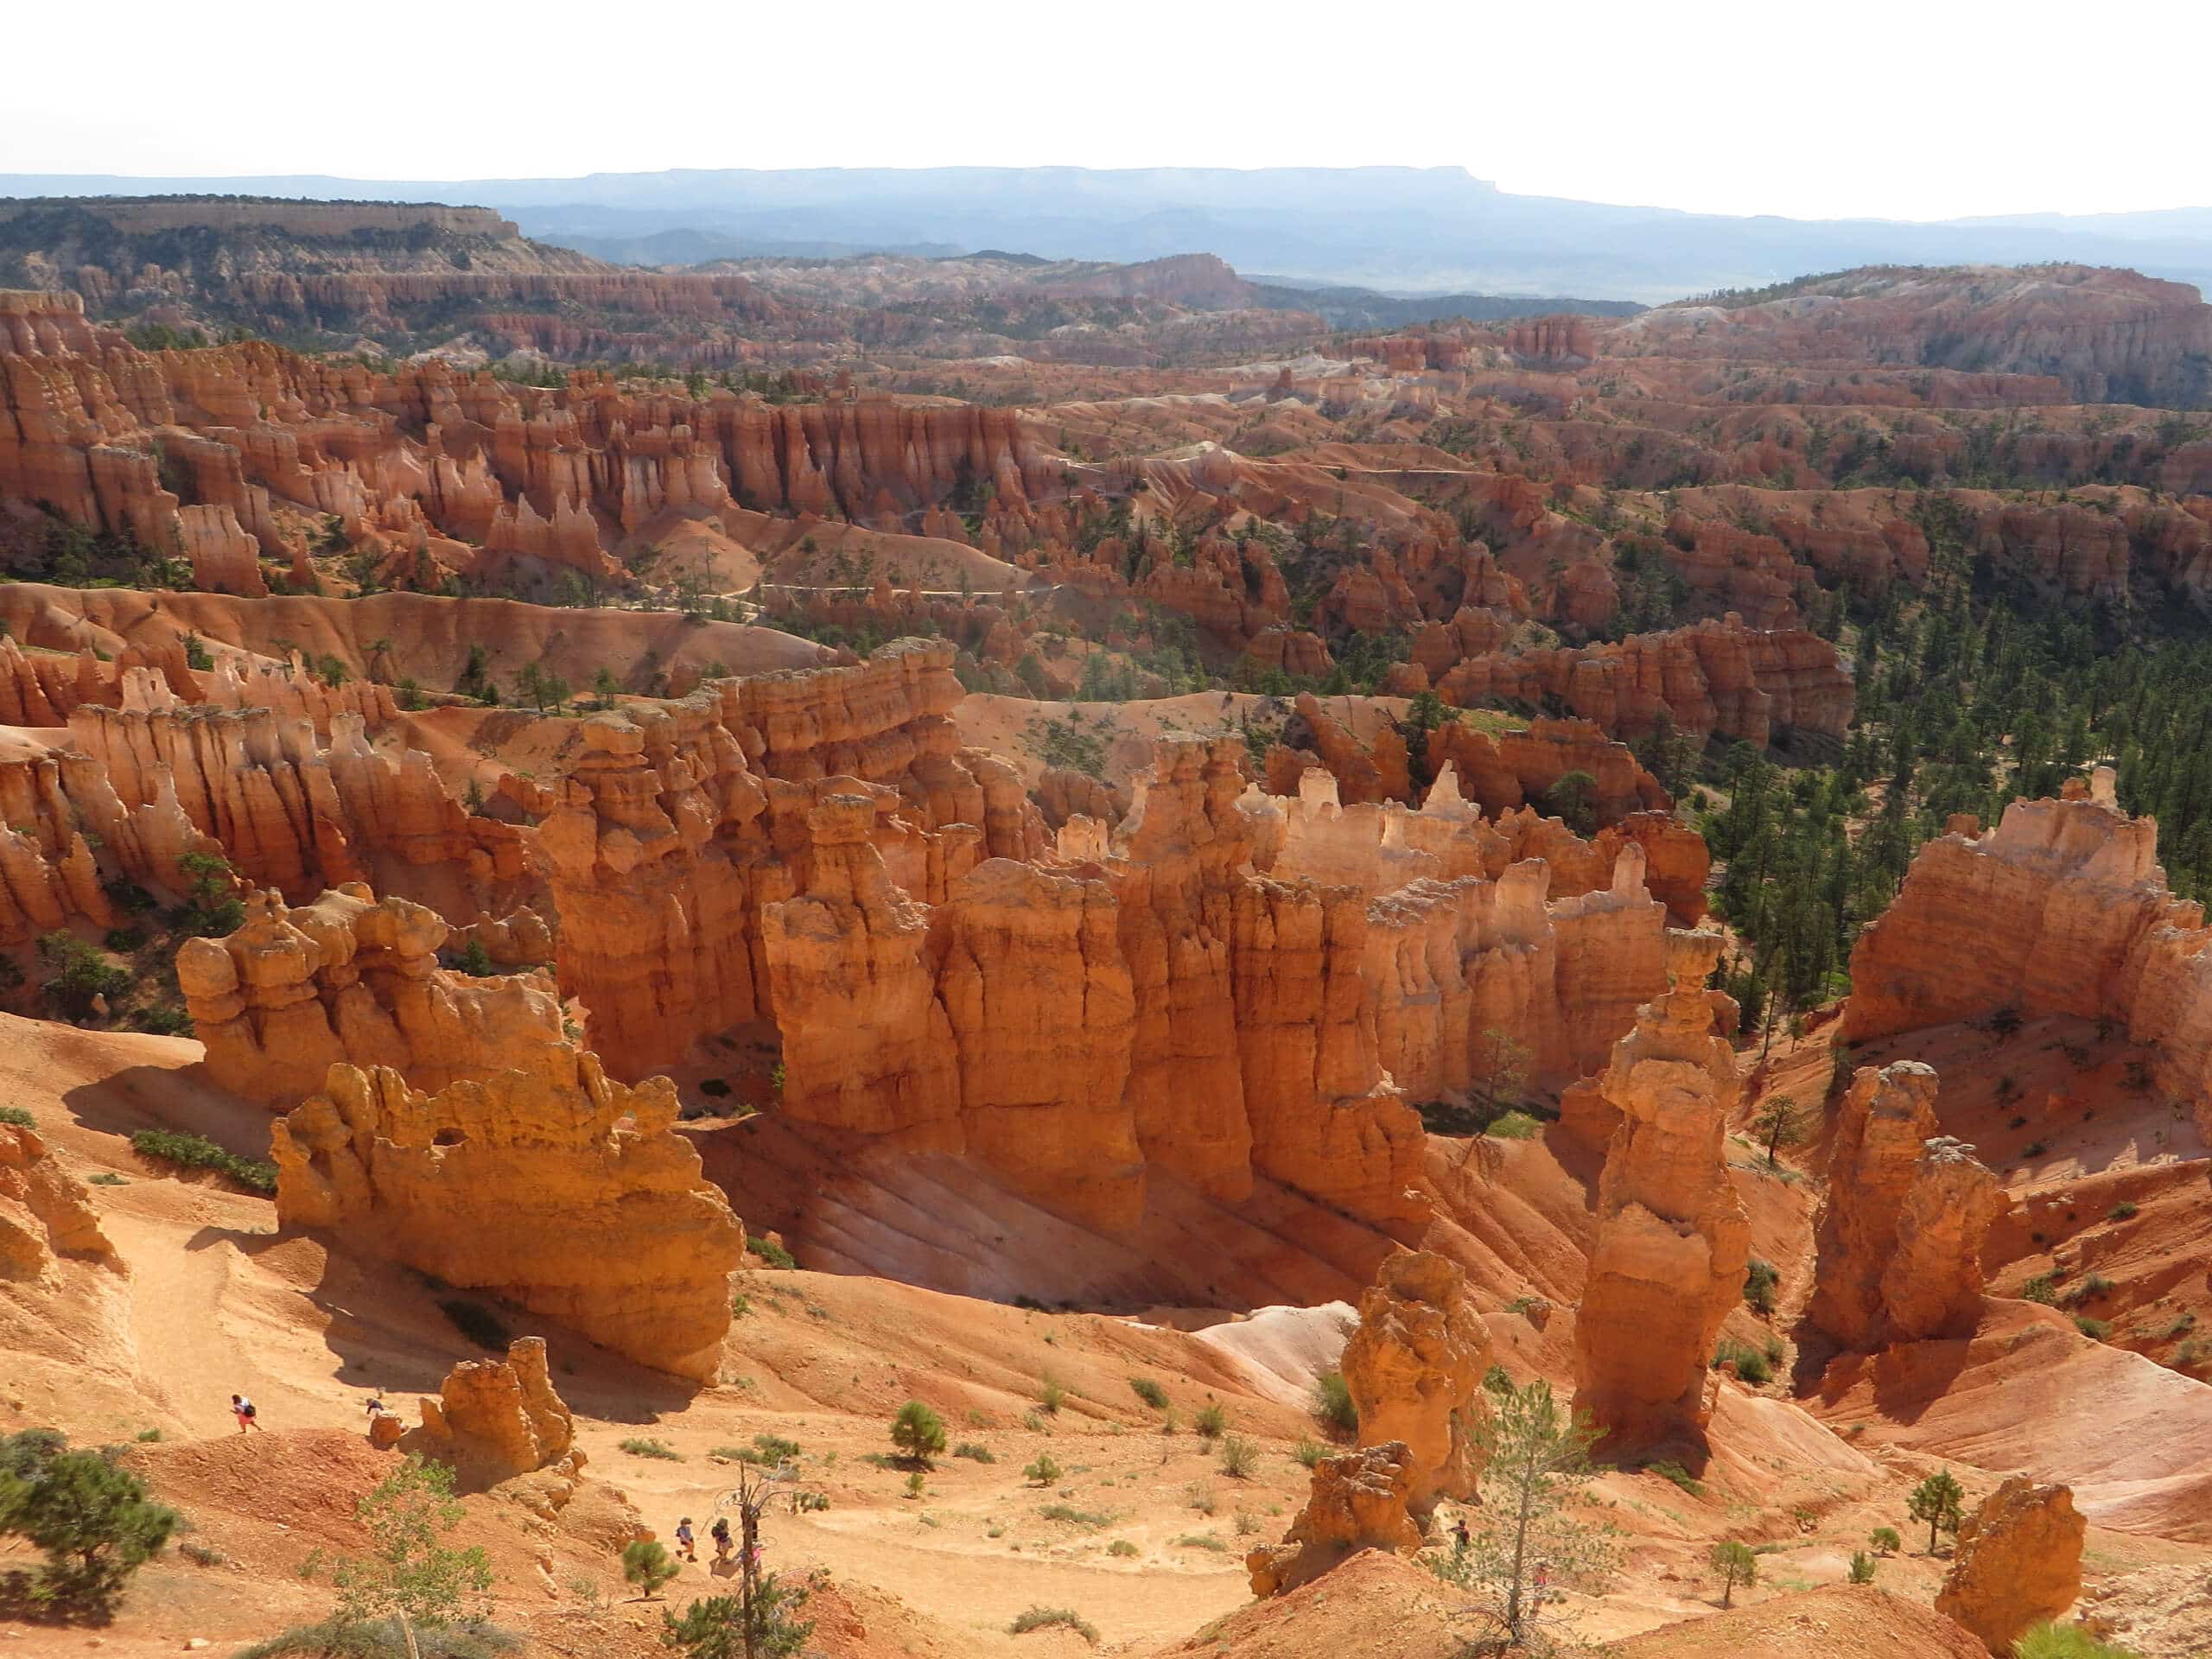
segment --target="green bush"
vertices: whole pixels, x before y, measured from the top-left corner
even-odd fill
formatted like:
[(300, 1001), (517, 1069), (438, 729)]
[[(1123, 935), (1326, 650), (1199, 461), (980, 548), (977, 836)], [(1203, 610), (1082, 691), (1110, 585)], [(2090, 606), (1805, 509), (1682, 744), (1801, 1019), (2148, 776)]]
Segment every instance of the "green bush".
[(1111, 1556), (1121, 1557), (1134, 1557), (1140, 1554), (1138, 1545), (1127, 1539), (1117, 1539), (1109, 1545), (1107, 1553)]
[(1226, 1435), (1219, 1445), (1219, 1466), (1224, 1474), (1237, 1479), (1249, 1479), (1257, 1471), (1259, 1453), (1256, 1445), (1245, 1436), (1233, 1433)]
[(1863, 1550), (1854, 1552), (1850, 1560), (1849, 1567), (1849, 1581), (1854, 1584), (1872, 1584), (1877, 1573), (1875, 1558)]
[(1534, 1138), (1541, 1133), (1542, 1126), (1541, 1121), (1526, 1112), (1516, 1109), (1504, 1112), (1488, 1125), (1484, 1133), (1493, 1138), (1518, 1141)]
[(965, 1459), (982, 1464), (994, 1464), (997, 1461), (995, 1452), (985, 1444), (971, 1441), (963, 1441), (953, 1448), (952, 1455), (957, 1458)]
[(0, 1123), (27, 1129), (35, 1128), (35, 1118), (28, 1109), (14, 1106), (0, 1106)]
[(489, 1351), (504, 1352), (512, 1341), (512, 1332), (497, 1314), (481, 1304), (463, 1299), (442, 1300), (439, 1307), (456, 1330), (471, 1342)]
[(111, 1003), (130, 990), (133, 980), (127, 970), (111, 963), (100, 950), (61, 929), (41, 935), (38, 941), (39, 954), (53, 971), (40, 987), (46, 996), (71, 1020), (90, 1016), (95, 998), (104, 998)]
[(2106, 1215), (2108, 1221), (2118, 1222), (2133, 1218), (2139, 1212), (2139, 1206), (2133, 1203), (2123, 1201), (2112, 1206)]
[(211, 1170), (255, 1192), (273, 1196), (277, 1184), (275, 1164), (264, 1160), (242, 1158), (228, 1152), (204, 1136), (195, 1133), (149, 1128), (137, 1131), (131, 1135), (131, 1147), (140, 1157), (182, 1167)]
[(1162, 1385), (1152, 1378), (1134, 1376), (1128, 1379), (1133, 1390), (1144, 1403), (1155, 1409), (1165, 1409), (1169, 1402), (1168, 1397)]
[(1752, 1387), (1762, 1386), (1771, 1379), (1772, 1365), (1765, 1353), (1731, 1338), (1723, 1338), (1717, 1346), (1713, 1361), (1715, 1369), (1725, 1363), (1732, 1363), (1740, 1380)]
[(165, 1546), (181, 1522), (175, 1511), (149, 1499), (143, 1480), (99, 1452), (67, 1450), (65, 1437), (52, 1430), (28, 1430), (0, 1440), (0, 1530), (24, 1539), (47, 1555), (47, 1568), (31, 1593), (37, 1599), (90, 1609), (105, 1609), (130, 1576)]
[(1293, 1456), (1299, 1464), (1310, 1470), (1331, 1454), (1330, 1448), (1309, 1438), (1302, 1437), (1294, 1446)]
[(1024, 1478), (1031, 1484), (1041, 1486), (1049, 1486), (1057, 1483), (1063, 1478), (1064, 1471), (1049, 1452), (1044, 1452), (1023, 1469)]
[(2015, 1640), (2012, 1649), (2015, 1659), (2137, 1659), (2130, 1650), (2106, 1643), (2077, 1624), (2047, 1623), (2035, 1626)]
[(890, 1428), (890, 1437), (903, 1456), (926, 1464), (931, 1456), (944, 1450), (947, 1438), (942, 1420), (935, 1411), (919, 1400), (909, 1400), (900, 1408)]
[(114, 1172), (104, 1171), (88, 1177), (88, 1184), (107, 1186), (118, 1186), (129, 1184), (125, 1179)]
[(677, 1575), (680, 1569), (664, 1545), (656, 1541), (634, 1541), (625, 1547), (621, 1554), (625, 1580), (639, 1587), (646, 1597), (655, 1595), (664, 1583)]
[(1040, 1507), (1039, 1513), (1043, 1519), (1078, 1525), (1095, 1529), (1111, 1524), (1114, 1517), (1107, 1512), (1082, 1510), (1065, 1503), (1053, 1503)]
[(797, 1266), (795, 1259), (785, 1248), (773, 1240), (747, 1236), (747, 1249), (768, 1263), (771, 1267), (781, 1269), (794, 1269)]
[(1176, 1546), (1198, 1548), (1217, 1552), (1225, 1552), (1229, 1547), (1217, 1534), (1210, 1533), (1185, 1535), (1178, 1537), (1173, 1541)]
[(1065, 1402), (1066, 1391), (1062, 1384), (1048, 1375), (1040, 1379), (1038, 1390), (1039, 1403), (1046, 1413), (1057, 1414)]
[(1665, 1478), (1692, 1497), (1702, 1497), (1704, 1490), (1701, 1482), (1688, 1473), (1678, 1461), (1658, 1461), (1647, 1465), (1649, 1471)]
[(2075, 1316), (2074, 1322), (2078, 1331), (2082, 1334), (2100, 1342), (2107, 1340), (2110, 1337), (2113, 1328), (2109, 1321), (2086, 1316)]
[(1317, 1379), (1313, 1412), (1315, 1416), (1332, 1428), (1345, 1433), (1356, 1433), (1358, 1426), (1358, 1412), (1346, 1382), (1340, 1371), (1332, 1370), (1323, 1374)]
[(1194, 1418), (1194, 1428), (1202, 1437), (1210, 1440), (1218, 1437), (1227, 1427), (1227, 1415), (1225, 1410), (1217, 1402), (1209, 1401), (1206, 1405), (1198, 1410)]
[(1040, 1629), (1064, 1628), (1075, 1631), (1090, 1645), (1096, 1645), (1100, 1638), (1096, 1629), (1072, 1610), (1032, 1606), (1017, 1616), (1007, 1627), (1009, 1633), (1018, 1635)]
[(103, 937), (103, 944), (106, 950), (123, 955), (132, 954), (143, 948), (148, 939), (144, 929), (131, 925), (123, 925), (109, 929)]
[(2045, 1273), (2031, 1277), (2023, 1286), (2020, 1294), (2021, 1299), (2046, 1306), (2054, 1305), (2058, 1298), (2055, 1274)]
[(682, 1454), (658, 1439), (633, 1437), (619, 1441), (620, 1450), (639, 1458), (656, 1460), (683, 1461)]
[(1773, 1264), (1754, 1256), (1748, 1263), (1742, 1295), (1745, 1302), (1764, 1315), (1770, 1316), (1774, 1313), (1776, 1294), (1780, 1281), (1780, 1272)]
[(798, 1442), (769, 1433), (754, 1434), (751, 1446), (744, 1447), (727, 1446), (715, 1448), (714, 1455), (753, 1465), (772, 1467), (795, 1460), (802, 1451)]
[(1869, 1542), (1873, 1550), (1879, 1554), (1891, 1554), (1898, 1551), (1903, 1544), (1901, 1535), (1896, 1529), (1886, 1527), (1874, 1529), (1869, 1535)]

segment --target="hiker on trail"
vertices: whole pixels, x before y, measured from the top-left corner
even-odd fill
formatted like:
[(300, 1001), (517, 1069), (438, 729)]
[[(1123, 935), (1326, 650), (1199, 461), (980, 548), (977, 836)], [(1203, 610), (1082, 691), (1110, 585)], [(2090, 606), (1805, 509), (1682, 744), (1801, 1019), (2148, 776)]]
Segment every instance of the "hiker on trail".
[(235, 1392), (232, 1397), (232, 1409), (243, 1434), (250, 1428), (259, 1429), (256, 1408), (252, 1401)]
[(716, 1564), (727, 1563), (733, 1544), (728, 1516), (717, 1516), (710, 1530), (710, 1535), (714, 1542)]
[(1461, 1516), (1456, 1521), (1452, 1529), (1453, 1548), (1455, 1560), (1463, 1558), (1471, 1545), (1471, 1535), (1465, 1517)]
[(365, 1409), (366, 1414), (373, 1417), (385, 1410), (385, 1404), (379, 1396), (372, 1395), (366, 1403)]
[(676, 1530), (675, 1536), (684, 1560), (696, 1561), (696, 1542), (690, 1517), (687, 1516), (681, 1519)]

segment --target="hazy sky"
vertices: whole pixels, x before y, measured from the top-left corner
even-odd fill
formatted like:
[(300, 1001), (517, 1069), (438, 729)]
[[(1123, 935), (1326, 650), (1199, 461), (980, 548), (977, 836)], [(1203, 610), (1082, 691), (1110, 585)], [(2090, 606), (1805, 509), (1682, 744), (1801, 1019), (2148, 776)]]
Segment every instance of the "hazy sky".
[(125, 0), (105, 9), (45, 3), (17, 7), (5, 29), (13, 65), (0, 98), (0, 171), (220, 175), (299, 173), (436, 180), (703, 167), (917, 166), (940, 164), (1460, 165), (1510, 191), (1727, 213), (1901, 217), (2212, 205), (2212, 139), (2198, 84), (2212, 49), (2212, 3), (1968, 3), (1964, 0), (1683, 4), (1289, 3), (806, 3), (708, 0), (492, 6), (465, 0), (327, 6), (245, 0), (195, 14)]

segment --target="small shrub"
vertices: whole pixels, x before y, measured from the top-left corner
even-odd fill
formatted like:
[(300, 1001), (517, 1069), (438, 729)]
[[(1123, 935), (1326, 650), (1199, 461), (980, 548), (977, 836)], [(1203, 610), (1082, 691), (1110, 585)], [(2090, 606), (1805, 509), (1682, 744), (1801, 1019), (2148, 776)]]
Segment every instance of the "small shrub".
[(1017, 1616), (1007, 1627), (1009, 1633), (1018, 1635), (1040, 1629), (1065, 1628), (1074, 1631), (1090, 1645), (1096, 1646), (1100, 1639), (1096, 1629), (1072, 1610), (1032, 1606)]
[(140, 1008), (132, 1014), (130, 1022), (134, 1029), (149, 1034), (189, 1037), (194, 1035), (194, 1025), (188, 1011), (179, 1004), (164, 1002)]
[(802, 1451), (798, 1442), (765, 1433), (754, 1435), (749, 1447), (725, 1446), (715, 1448), (713, 1455), (757, 1466), (773, 1467), (796, 1459)]
[(658, 1439), (633, 1437), (619, 1441), (620, 1449), (632, 1455), (646, 1459), (676, 1461), (683, 1460), (683, 1455)]
[(1211, 1516), (1217, 1512), (1218, 1502), (1217, 1495), (1211, 1485), (1202, 1481), (1194, 1480), (1185, 1486), (1185, 1499), (1186, 1507)]
[(137, 1131), (131, 1136), (131, 1147), (140, 1157), (182, 1167), (210, 1170), (255, 1192), (273, 1196), (276, 1183), (275, 1165), (265, 1160), (245, 1159), (229, 1153), (204, 1136), (194, 1133), (149, 1128)]
[(2047, 1306), (2055, 1305), (2058, 1297), (2055, 1274), (2045, 1273), (2033, 1276), (2024, 1284), (2020, 1292), (2020, 1299)]
[(2136, 1659), (2130, 1650), (2107, 1644), (2078, 1624), (2049, 1623), (2037, 1625), (2015, 1640), (2012, 1649), (2013, 1659)]
[(157, 1427), (140, 1430), (134, 1438), (139, 1443), (160, 1443), (163, 1438), (163, 1431)]
[(1771, 1316), (1774, 1311), (1775, 1299), (1780, 1279), (1779, 1270), (1772, 1264), (1755, 1256), (1748, 1263), (1742, 1294), (1745, 1302), (1764, 1315)]
[(229, 1558), (218, 1548), (193, 1542), (186, 1542), (179, 1546), (178, 1553), (185, 1559), (200, 1567), (216, 1567), (226, 1564)]
[(1513, 1141), (1521, 1141), (1534, 1138), (1541, 1133), (1542, 1126), (1539, 1120), (1528, 1113), (1516, 1109), (1505, 1112), (1491, 1122), (1484, 1132), (1491, 1137)]
[(1863, 1550), (1854, 1552), (1851, 1558), (1849, 1567), (1849, 1582), (1855, 1584), (1871, 1584), (1874, 1582), (1876, 1573), (1876, 1563), (1873, 1556)]
[(1312, 1410), (1314, 1415), (1332, 1429), (1345, 1434), (1356, 1433), (1359, 1421), (1357, 1408), (1341, 1371), (1332, 1370), (1318, 1376)]
[(28, 1109), (14, 1106), (0, 1106), (0, 1123), (28, 1129), (35, 1128), (35, 1118)]
[(1023, 1427), (1032, 1433), (1049, 1433), (1049, 1426), (1043, 1414), (1035, 1408), (1026, 1411), (1021, 1421)]
[(2045, 1155), (2049, 1147), (2039, 1140), (2029, 1142), (2022, 1150), (2022, 1156), (2025, 1158), (2035, 1158)]
[(103, 944), (107, 950), (123, 955), (131, 954), (143, 948), (148, 938), (144, 929), (133, 925), (121, 925), (108, 930), (104, 936)]
[(2185, 1311), (2175, 1318), (2162, 1333), (2165, 1340), (2176, 1340), (2183, 1337), (2193, 1329), (2196, 1323), (2196, 1316), (2193, 1311)]
[(1225, 1475), (1236, 1479), (1249, 1479), (1256, 1472), (1259, 1460), (1258, 1448), (1250, 1440), (1240, 1434), (1230, 1433), (1220, 1442), (1219, 1467)]
[(2113, 1281), (2100, 1273), (2091, 1273), (2086, 1278), (2069, 1287), (2058, 1299), (2058, 1305), (2071, 1307), (2088, 1300), (2103, 1297), (2113, 1290)]
[(1228, 1420), (1225, 1409), (1217, 1402), (1211, 1401), (1194, 1415), (1195, 1430), (1204, 1438), (1210, 1440), (1217, 1438), (1226, 1428)]
[(997, 1460), (995, 1452), (986, 1444), (972, 1441), (963, 1441), (954, 1446), (952, 1455), (957, 1458), (965, 1459), (982, 1464), (995, 1464)]
[(113, 1172), (103, 1171), (87, 1178), (88, 1184), (106, 1186), (120, 1186), (128, 1184), (126, 1179)]
[(1064, 1476), (1063, 1467), (1046, 1452), (1024, 1467), (1023, 1473), (1026, 1481), (1039, 1486), (1050, 1486), (1058, 1483)]
[(933, 1409), (919, 1400), (910, 1400), (902, 1406), (890, 1427), (890, 1437), (903, 1456), (926, 1464), (931, 1457), (945, 1450), (946, 1436), (942, 1420)]
[(1328, 1447), (1309, 1438), (1302, 1437), (1294, 1445), (1293, 1454), (1297, 1462), (1310, 1470), (1331, 1453)]
[(923, 1471), (916, 1470), (908, 1474), (904, 1491), (904, 1497), (912, 1499), (919, 1499), (926, 1494), (926, 1478)]
[(1702, 1483), (1692, 1476), (1676, 1461), (1661, 1461), (1647, 1465), (1649, 1471), (1665, 1478), (1692, 1497), (1702, 1497), (1704, 1491)]
[(1883, 1527), (1872, 1530), (1869, 1536), (1869, 1543), (1876, 1553), (1885, 1555), (1894, 1554), (1903, 1547), (1902, 1536), (1897, 1529)]
[(1128, 1379), (1133, 1391), (1145, 1404), (1155, 1409), (1165, 1409), (1169, 1404), (1168, 1397), (1162, 1385), (1152, 1378), (1134, 1376)]
[(1138, 1547), (1131, 1541), (1125, 1539), (1117, 1539), (1109, 1545), (1107, 1553), (1111, 1556), (1121, 1557), (1135, 1557), (1140, 1554)]
[(2107, 1219), (2114, 1223), (2133, 1218), (2139, 1212), (2139, 1206), (2133, 1203), (2125, 1201), (2113, 1205), (2107, 1213)]
[(1712, 1363), (1716, 1368), (1725, 1363), (1732, 1363), (1740, 1380), (1752, 1387), (1762, 1386), (1772, 1378), (1772, 1366), (1765, 1354), (1733, 1339), (1723, 1338), (1717, 1346)]
[(442, 1300), (439, 1307), (456, 1330), (471, 1342), (487, 1351), (503, 1353), (512, 1342), (512, 1333), (497, 1314), (481, 1304), (461, 1299)]
[(621, 1554), (625, 1580), (639, 1587), (646, 1598), (657, 1594), (662, 1586), (678, 1573), (680, 1568), (664, 1545), (655, 1541), (635, 1541), (626, 1546)]
[(793, 1256), (785, 1247), (774, 1240), (747, 1236), (747, 1249), (767, 1263), (770, 1267), (781, 1269), (794, 1269), (798, 1265)]
[(1095, 1529), (1111, 1524), (1114, 1516), (1105, 1512), (1083, 1510), (1065, 1503), (1054, 1503), (1041, 1506), (1039, 1511), (1040, 1517), (1049, 1521), (1070, 1523)]
[(2086, 1316), (2076, 1316), (2074, 1322), (2078, 1331), (2083, 1335), (2101, 1342), (2109, 1338), (2112, 1329), (2111, 1322)]
[(1209, 1533), (1184, 1535), (1173, 1541), (1176, 1546), (1199, 1548), (1215, 1552), (1226, 1552), (1229, 1545), (1216, 1534)]
[(1038, 1391), (1039, 1403), (1046, 1412), (1054, 1414), (1058, 1412), (1065, 1398), (1065, 1389), (1056, 1379), (1047, 1376), (1040, 1380)]

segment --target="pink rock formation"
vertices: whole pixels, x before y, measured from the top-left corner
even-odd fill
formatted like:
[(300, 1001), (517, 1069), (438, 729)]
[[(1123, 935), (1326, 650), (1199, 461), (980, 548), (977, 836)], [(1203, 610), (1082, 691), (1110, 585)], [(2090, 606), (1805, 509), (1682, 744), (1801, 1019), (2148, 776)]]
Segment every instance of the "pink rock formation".
[(1358, 1440), (1363, 1447), (1399, 1441), (1412, 1460), (1407, 1504), (1416, 1522), (1423, 1521), (1440, 1497), (1468, 1501), (1474, 1497), (1484, 1460), (1476, 1437), (1488, 1414), (1480, 1383), (1491, 1363), (1491, 1341), (1487, 1327), (1468, 1299), (1464, 1272), (1456, 1262), (1430, 1252), (1400, 1251), (1384, 1260), (1375, 1283), (1360, 1300), (1360, 1323), (1344, 1349), (1339, 1367), (1358, 1414)]
[(1713, 1009), (1703, 987), (1722, 946), (1719, 934), (1676, 932), (1669, 939), (1673, 991), (1639, 1010), (1636, 1029), (1618, 1044), (1602, 1084), (1605, 1097), (1621, 1114), (1599, 1186), (1597, 1230), (1576, 1327), (1576, 1405), (1605, 1431), (1607, 1446), (1625, 1455), (1678, 1443), (1699, 1453), (1712, 1412), (1710, 1360), (1722, 1320), (1739, 1299), (1750, 1244), (1750, 1219), (1727, 1174), (1725, 1150), (1727, 1116), (1740, 1090), (1732, 1052), (1713, 1031)]
[(451, 931), (434, 911), (397, 898), (378, 901), (366, 887), (356, 884), (325, 892), (313, 905), (289, 908), (273, 889), (250, 896), (245, 924), (225, 939), (188, 939), (177, 953), (177, 976), (214, 1080), (241, 1097), (287, 1109), (319, 1088), (333, 1063), (391, 1067), (416, 1087), (434, 1092), (455, 1079), (513, 1069), (536, 1072), (559, 1063), (552, 1052), (563, 1041), (557, 988), (543, 975), (474, 978), (440, 969), (436, 953)]
[(423, 1095), (391, 1070), (333, 1065), (322, 1093), (278, 1121), (272, 1135), (280, 1225), (320, 1229), (461, 1287), (487, 1290), (550, 1318), (640, 1363), (702, 1382), (715, 1376), (731, 1312), (727, 1275), (742, 1259), (744, 1232), (720, 1191), (703, 1180), (698, 1152), (674, 1130), (678, 1100), (664, 1077), (629, 1089), (607, 1077), (594, 1055), (563, 1046), (561, 1071), (503, 1072)]
[(1279, 1545), (1259, 1545), (1247, 1554), (1246, 1565), (1254, 1596), (1263, 1599), (1291, 1591), (1324, 1574), (1362, 1548), (1408, 1552), (1420, 1548), (1422, 1535), (1408, 1510), (1413, 1480), (1413, 1454), (1402, 1442), (1385, 1442), (1320, 1461), (1313, 1468), (1311, 1494)]
[(2024, 1476), (2009, 1477), (1961, 1524), (1949, 1571), (1935, 1603), (1936, 1610), (1964, 1624), (1999, 1659), (2012, 1654), (2014, 1641), (2035, 1624), (2056, 1619), (2072, 1605), (2082, 1588), (2081, 1562), (2088, 1521), (2074, 1508), (2071, 1488), (2063, 1484), (2037, 1484)]
[(2212, 1129), (2212, 944), (2199, 904), (2175, 899), (2156, 861), (2156, 824), (2149, 818), (2129, 819), (2117, 806), (2113, 772), (2100, 766), (2086, 785), (2070, 785), (2064, 799), (2013, 802), (1996, 829), (1974, 838), (1951, 833), (1923, 847), (1891, 909), (1863, 931), (1852, 956), (1853, 993), (1845, 1010), (1843, 1037), (1851, 1043), (2011, 1007), (2025, 1015), (2060, 1013), (2123, 1020), (2132, 1040), (2155, 1050), (2154, 1068), (2164, 1087), (2195, 1105), (2200, 1123)]

